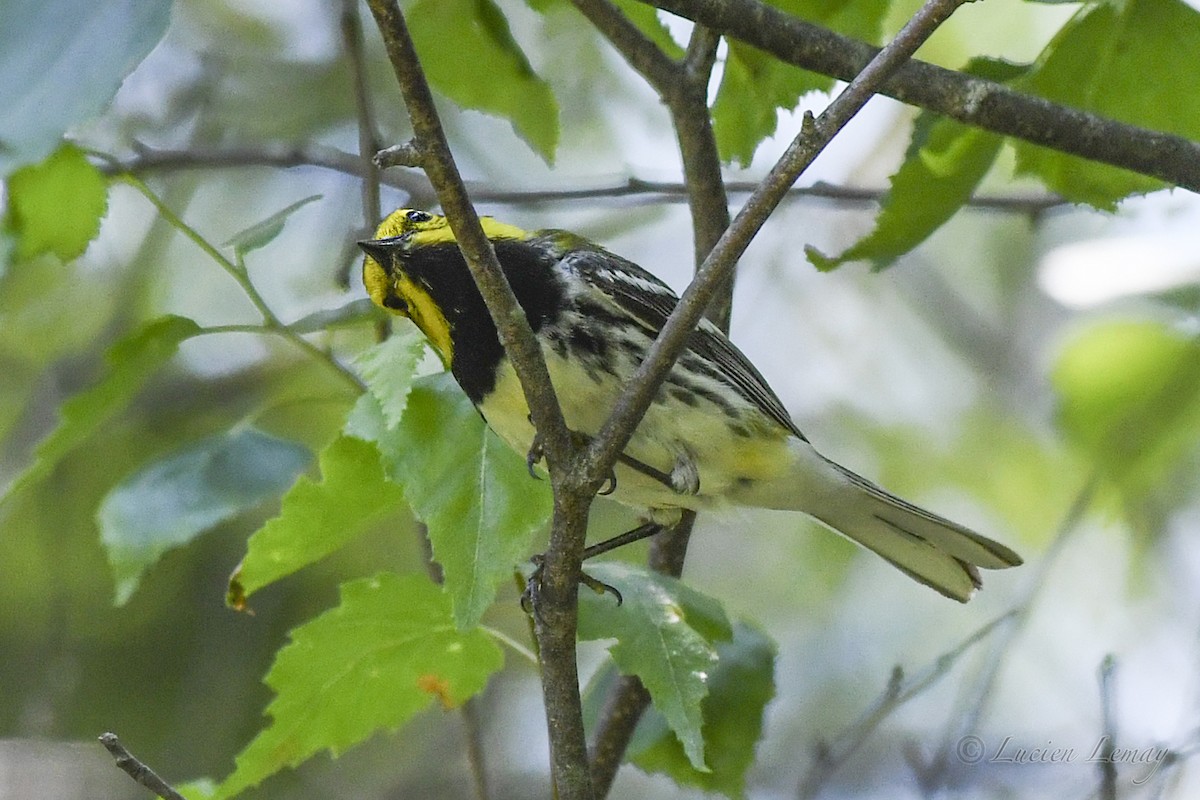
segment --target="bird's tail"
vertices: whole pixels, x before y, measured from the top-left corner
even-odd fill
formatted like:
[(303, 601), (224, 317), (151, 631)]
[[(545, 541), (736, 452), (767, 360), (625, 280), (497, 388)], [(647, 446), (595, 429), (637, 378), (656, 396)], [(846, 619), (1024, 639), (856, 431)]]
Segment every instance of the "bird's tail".
[(804, 510), (825, 524), (873, 551), (916, 580), (955, 600), (966, 602), (981, 585), (978, 568), (999, 569), (1020, 565), (1023, 559), (1010, 549), (967, 528), (903, 500), (810, 449), (804, 456), (811, 476), (814, 457), (824, 464), (821, 490), (812, 495)]

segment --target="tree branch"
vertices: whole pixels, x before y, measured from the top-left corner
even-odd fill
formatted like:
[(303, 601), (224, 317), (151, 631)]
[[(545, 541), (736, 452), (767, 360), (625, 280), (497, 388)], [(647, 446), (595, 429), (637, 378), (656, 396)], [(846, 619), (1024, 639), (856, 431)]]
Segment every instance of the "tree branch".
[(380, 170), (373, 161), (374, 156), (381, 146), (372, 108), (367, 83), (366, 68), (361, 21), (358, 9), (358, 0), (342, 0), (339, 21), (343, 44), (351, 70), (358, 127), (359, 160), (362, 165), (362, 201), (365, 224), (371, 232), (381, 219), (380, 198)]
[(149, 767), (136, 758), (127, 750), (114, 733), (106, 732), (97, 737), (99, 741), (114, 758), (116, 766), (129, 775), (135, 782), (151, 791), (164, 800), (184, 800), (186, 799), (162, 779)]
[[(908, 62), (879, 87), (879, 93), (970, 125), (1063, 152), (1148, 175), (1192, 191), (1200, 191), (1200, 143), (1179, 136), (1137, 127), (1015, 91), (1007, 86), (914, 60)], [(838, 34), (781, 12), (757, 0), (642, 0), (647, 3), (736, 38), (768, 52), (787, 63), (842, 80), (850, 80), (879, 52), (876, 47)]]
[(381, 33), (416, 134), (414, 148), (448, 218), (456, 240), (497, 327), (500, 341), (515, 369), (544, 450), (554, 492), (554, 519), (533, 615), (542, 664), (542, 684), (551, 748), (551, 764), (556, 796), (564, 800), (591, 800), (592, 792), (580, 701), (576, 649), (578, 587), (588, 508), (603, 479), (588, 480), (574, 465), (578, 460), (537, 341), (497, 261), (493, 247), (484, 234), (455, 165), (406, 24), (395, 0), (368, 0)]
[(739, 257), (791, 185), (848, 121), (861, 109), (877, 89), (964, 0), (929, 0), (895, 37), (829, 105), (815, 121), (808, 115), (801, 131), (726, 230), (688, 287), (603, 427), (590, 444), (580, 466), (591, 475), (605, 475), (623, 449), (717, 290), (727, 282)]
[[(672, 62), (628, 23), (614, 24), (609, 17), (607, 0), (575, 0), (576, 5), (596, 23), (635, 69), (639, 70), (667, 105), (676, 132), (684, 174), (684, 184), (691, 213), (696, 267), (699, 268), (730, 223), (727, 195), (707, 104), (707, 88), (715, 61), (719, 37), (703, 25), (694, 26), (683, 62)], [(639, 678), (624, 675), (613, 686), (596, 724), (591, 765), (594, 790), (599, 798), (607, 795), (642, 714), (651, 700)], [(682, 573), (696, 514), (688, 510), (674, 527), (656, 536), (651, 544), (649, 562), (652, 569), (678, 578)], [(709, 317), (727, 333), (732, 305), (733, 281), (732, 273), (710, 305)]]

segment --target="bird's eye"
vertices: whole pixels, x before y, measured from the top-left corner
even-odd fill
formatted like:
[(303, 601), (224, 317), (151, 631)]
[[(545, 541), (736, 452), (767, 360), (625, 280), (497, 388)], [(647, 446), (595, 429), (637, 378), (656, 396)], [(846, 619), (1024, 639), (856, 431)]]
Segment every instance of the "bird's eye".
[(407, 221), (414, 223), (422, 223), (432, 220), (432, 215), (426, 212), (417, 210), (410, 210), (405, 214)]

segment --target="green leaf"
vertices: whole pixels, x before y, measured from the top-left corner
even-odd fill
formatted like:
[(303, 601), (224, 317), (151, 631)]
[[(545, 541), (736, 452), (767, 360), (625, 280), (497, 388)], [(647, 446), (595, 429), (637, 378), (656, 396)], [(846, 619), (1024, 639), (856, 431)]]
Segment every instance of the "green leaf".
[(1075, 338), (1062, 350), (1051, 377), (1058, 396), (1059, 423), (1069, 440), (1130, 495), (1150, 491), (1184, 456), (1195, 452), (1200, 436), (1200, 339), (1180, 333), (1156, 322), (1123, 321), (1098, 324)]
[(447, 373), (414, 381), (400, 425), (388, 432), (381, 409), (371, 395), (364, 395), (351, 418), (348, 433), (376, 442), (384, 456), (384, 464), (392, 478), (400, 484), (414, 513), (427, 525), (435, 559), (442, 565), (446, 586), (453, 600), (455, 620), (463, 629), (474, 625), (494, 600), (498, 585), (511, 581), (514, 568), (528, 558), (534, 533), (546, 523), (553, 507), (548, 483), (530, 478), (524, 460), (486, 427), (476, 410)]
[(550, 86), (536, 74), (513, 37), (503, 13), (491, 0), (417, 0), (406, 14), (412, 37), (420, 54), (423, 66), (433, 86), (462, 106), (500, 116), (509, 120), (518, 134), (548, 162), (552, 161), (559, 137), (559, 110)]
[(229, 239), (224, 245), (233, 247), (236, 252), (242, 255), (265, 246), (275, 239), (281, 233), (285, 223), (294, 212), (306, 205), (323, 197), (319, 193), (302, 199), (291, 204), (263, 220), (244, 229)]
[(192, 320), (175, 316), (167, 316), (151, 322), (113, 345), (106, 356), (109, 371), (95, 385), (63, 403), (60, 413), (60, 422), (51, 434), (36, 447), (34, 460), (10, 485), (0, 502), (4, 504), (19, 492), (26, 490), (46, 476), (66, 454), (84, 442), (109, 419), (127, 405), (149, 377), (175, 355), (181, 342), (200, 333), (202, 329)]
[(238, 755), (234, 772), (221, 784), (215, 797), (227, 799), (286, 767), (294, 767), (326, 748), (336, 756), (380, 730), (396, 730), (436, 701), (444, 708), (455, 708), (483, 689), (490, 675), (500, 669), (504, 659), (498, 646), (481, 630), (459, 631), (453, 623), (448, 596), (424, 576), (385, 574), (343, 584), (340, 605), (292, 631), (291, 642), (280, 651), (265, 681), (277, 693), (267, 710), (273, 721)]
[(103, 499), (96, 516), (116, 582), (116, 605), (124, 605), (135, 590), (144, 571), (169, 549), (183, 545), (199, 534), (285, 491), (312, 457), (305, 447), (249, 429), (215, 435), (191, 444), (147, 466), (122, 481)]
[[(892, 177), (889, 191), (882, 201), (874, 230), (840, 254), (830, 258), (811, 246), (805, 249), (809, 259), (820, 271), (830, 271), (850, 261), (869, 260), (876, 269), (882, 269), (917, 246), (954, 215), (970, 198), (993, 164), (1003, 142), (1002, 137), (923, 111), (917, 118), (905, 161)], [(1023, 67), (989, 59), (976, 59), (964, 68), (964, 72), (1002, 82), (1015, 78), (1023, 71)]]
[(635, 0), (614, 0), (614, 5), (649, 39), (655, 44), (669, 57), (676, 60), (682, 59), (685, 53), (684, 49), (677, 43), (659, 17), (658, 11), (654, 6)]
[(744, 798), (746, 773), (754, 760), (756, 744), (761, 736), (766, 705), (774, 696), (774, 672), (776, 649), (771, 639), (759, 630), (740, 622), (734, 624), (732, 640), (715, 643), (719, 661), (709, 683), (709, 692), (701, 702), (704, 748), (710, 772), (696, 770), (656, 709), (649, 709), (640, 723), (627, 758), (644, 771), (667, 774), (680, 786), (694, 787), (706, 792), (718, 792), (732, 798)]
[[(1200, 13), (1179, 0), (1128, 0), (1122, 3), (1096, 3), (1078, 13), (1051, 41), (1028, 78), (1019, 84), (1019, 88), (1064, 104), (1101, 114), (1117, 120), (1200, 140), (1200, 97), (1195, 92), (1180, 91), (1178, 54), (1200, 51)], [(1072, 201), (1087, 203), (1102, 209), (1111, 209), (1124, 197), (1151, 191), (1164, 185), (1153, 178), (1017, 141), (1017, 172), (1036, 176), (1050, 189)]]
[(64, 144), (41, 163), (17, 170), (8, 181), (9, 204), (4, 226), (15, 238), (14, 257), (24, 260), (45, 253), (53, 253), (63, 261), (69, 261), (81, 255), (99, 232), (100, 222), (107, 209), (107, 182), (98, 170), (88, 162), (83, 152), (73, 145)]
[(124, 79), (162, 38), (170, 18), (171, 0), (56, 0), (51, 10), (42, 0), (6, 0), (0, 4), (0, 118), (0, 177), (24, 164), (42, 160), (58, 145), (64, 132), (73, 125), (90, 118), (106, 108)]
[(319, 454), (320, 482), (302, 476), (283, 498), (279, 515), (269, 521), (249, 538), (246, 555), (230, 580), (228, 603), (236, 609), (243, 610), (248, 597), (256, 591), (332, 553), (402, 506), (402, 490), (384, 475), (377, 450), (369, 443), (345, 436), (337, 438)]
[(385, 318), (385, 313), (368, 298), (358, 298), (336, 308), (315, 311), (288, 325), (289, 330), (303, 334), (326, 330), (346, 326), (358, 325), (371, 320)]
[(370, 393), (374, 397), (383, 413), (388, 430), (394, 430), (401, 422), (418, 366), (426, 351), (426, 339), (414, 325), (399, 330), (392, 336), (357, 356), (354, 362)]
[[(773, 56), (740, 42), (729, 41), (722, 77), (712, 109), (714, 132), (722, 159), (748, 166), (761, 143), (776, 132), (779, 110), (789, 111), (795, 108), (803, 94), (813, 91), (828, 91), (833, 85), (832, 79), (783, 63)], [(889, 0), (859, 0), (849, 3), (839, 0), (778, 0), (770, 4), (785, 12), (854, 38), (878, 44), (882, 25), (889, 6)]]
[(713, 642), (729, 639), (733, 632), (720, 604), (675, 579), (617, 562), (606, 562), (587, 566), (587, 574), (620, 590), (624, 603), (618, 607), (611, 596), (584, 592), (580, 599), (579, 637), (583, 640), (617, 639), (608, 651), (623, 673), (638, 676), (649, 693), (653, 703), (677, 737), (692, 768), (707, 773), (700, 701), (709, 693), (711, 674), (719, 658)]

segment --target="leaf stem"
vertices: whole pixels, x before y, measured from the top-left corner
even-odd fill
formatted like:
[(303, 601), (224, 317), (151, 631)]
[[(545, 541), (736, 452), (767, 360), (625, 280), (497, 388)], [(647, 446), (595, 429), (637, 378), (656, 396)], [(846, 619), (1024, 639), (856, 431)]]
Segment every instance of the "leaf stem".
[(140, 179), (130, 173), (123, 173), (116, 178), (133, 188), (151, 202), (166, 221), (198, 247), (234, 279), (264, 319), (260, 325), (229, 325), (206, 327), (204, 333), (236, 332), (269, 333), (282, 337), (307, 354), (330, 367), (346, 383), (356, 392), (361, 392), (366, 388), (358, 376), (342, 365), (327, 352), (321, 349), (282, 322), (269, 306), (253, 284), (240, 254), (235, 262), (230, 260), (168, 206)]

